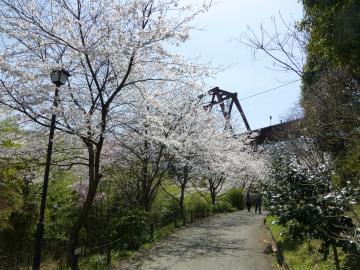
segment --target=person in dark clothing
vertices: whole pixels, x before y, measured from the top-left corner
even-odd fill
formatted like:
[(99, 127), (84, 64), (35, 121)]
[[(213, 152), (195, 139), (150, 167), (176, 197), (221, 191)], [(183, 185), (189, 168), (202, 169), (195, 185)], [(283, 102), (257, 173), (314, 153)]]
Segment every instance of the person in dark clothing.
[(248, 212), (250, 212), (251, 206), (251, 200), (249, 192), (249, 190), (246, 195), (245, 203), (248, 210)]
[(261, 193), (257, 195), (255, 199), (255, 213), (257, 213), (257, 210), (261, 215), (261, 207), (262, 199), (262, 195)]

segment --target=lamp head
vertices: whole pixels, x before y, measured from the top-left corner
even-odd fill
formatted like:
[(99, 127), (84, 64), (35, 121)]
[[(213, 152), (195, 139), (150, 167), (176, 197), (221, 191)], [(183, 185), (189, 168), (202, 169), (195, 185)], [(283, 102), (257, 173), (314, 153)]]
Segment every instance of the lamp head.
[(70, 73), (63, 69), (59, 70), (53, 70), (51, 73), (50, 78), (51, 76), (51, 81), (58, 87), (65, 84), (69, 77), (71, 76)]

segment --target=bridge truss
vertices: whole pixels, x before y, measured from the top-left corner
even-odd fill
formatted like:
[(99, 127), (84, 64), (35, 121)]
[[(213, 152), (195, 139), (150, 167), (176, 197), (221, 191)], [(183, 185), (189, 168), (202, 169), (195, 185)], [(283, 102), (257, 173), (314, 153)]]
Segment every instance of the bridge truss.
[[(211, 96), (211, 101), (203, 106), (205, 109), (210, 111), (214, 106), (219, 106), (224, 117), (226, 122), (225, 127), (226, 128), (233, 130), (230, 121), (231, 114), (234, 106), (234, 104), (241, 116), (246, 128), (248, 133), (256, 133), (254, 144), (262, 144), (272, 142), (283, 141), (288, 139), (291, 137), (297, 137), (301, 136), (301, 125), (302, 119), (298, 119), (285, 122), (254, 130), (251, 129), (244, 112), (237, 97), (237, 92), (232, 93), (221, 89), (219, 87), (215, 87), (199, 97), (201, 100), (207, 96)], [(229, 103), (227, 107), (225, 103)]]
[[(211, 97), (211, 101), (207, 104), (204, 105), (204, 109), (211, 110), (213, 106), (218, 105), (219, 105), (223, 115), (226, 121), (226, 127), (224, 128), (228, 128), (232, 130), (232, 127), (230, 121), (231, 114), (234, 106), (235, 105), (241, 116), (248, 132), (251, 132), (251, 129), (244, 112), (237, 97), (237, 93), (236, 92), (232, 93), (221, 89), (219, 87), (215, 87), (207, 92), (207, 94), (204, 94), (200, 96), (201, 99), (205, 97), (205, 96), (209, 96)], [(228, 102), (226, 101), (230, 101), (229, 106), (225, 106), (225, 102)]]

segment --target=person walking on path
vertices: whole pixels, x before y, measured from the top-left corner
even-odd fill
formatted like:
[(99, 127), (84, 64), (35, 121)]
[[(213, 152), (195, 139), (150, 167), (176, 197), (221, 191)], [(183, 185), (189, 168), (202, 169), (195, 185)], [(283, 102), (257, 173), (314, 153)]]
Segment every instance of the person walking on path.
[(246, 206), (248, 210), (249, 213), (251, 209), (251, 199), (249, 191), (247, 191), (245, 202)]
[(262, 194), (260, 193), (256, 196), (255, 201), (255, 212), (256, 214), (258, 210), (259, 214), (261, 214), (261, 208), (262, 198)]

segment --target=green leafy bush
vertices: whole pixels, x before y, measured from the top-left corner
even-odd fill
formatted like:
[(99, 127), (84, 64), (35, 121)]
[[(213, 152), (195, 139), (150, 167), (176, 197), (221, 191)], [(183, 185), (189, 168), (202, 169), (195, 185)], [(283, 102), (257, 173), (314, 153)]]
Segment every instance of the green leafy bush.
[(102, 270), (106, 269), (106, 256), (103, 254), (95, 254), (88, 257), (85, 262), (83, 262), (81, 266), (85, 268), (89, 268), (95, 270)]
[(224, 200), (229, 202), (232, 206), (239, 210), (243, 210), (244, 208), (244, 197), (243, 190), (239, 188), (230, 188), (226, 193), (224, 197)]
[(209, 216), (210, 211), (211, 209), (210, 205), (207, 200), (200, 195), (201, 194), (194, 193), (187, 197), (185, 207), (190, 213), (193, 218), (201, 218)]
[(174, 198), (169, 198), (168, 202), (166, 206), (163, 211), (162, 224), (162, 225), (166, 225), (169, 224), (180, 217), (180, 213), (179, 202), (173, 199)]
[(175, 232), (176, 230), (176, 228), (174, 224), (172, 223), (170, 224), (165, 226), (156, 230), (155, 229), (154, 236), (154, 240), (157, 241)]
[(236, 207), (235, 209), (230, 202), (226, 201), (219, 201), (221, 200), (217, 201), (215, 205), (212, 206), (212, 212), (215, 213), (221, 213), (232, 212), (236, 211)]
[(150, 240), (151, 236), (150, 231), (148, 224), (148, 216), (146, 212), (141, 209), (133, 209), (128, 212), (124, 217), (122, 217), (121, 221), (116, 230), (118, 235), (121, 240), (120, 243), (122, 247), (131, 250), (135, 250), (139, 248), (143, 244)]
[[(179, 203), (172, 197), (160, 189), (156, 194), (155, 198), (152, 204), (150, 212), (150, 223), (159, 228), (160, 227), (173, 223), (174, 219), (178, 218), (179, 214)], [(166, 185), (167, 192), (172, 194), (174, 197), (179, 191), (176, 186)]]

